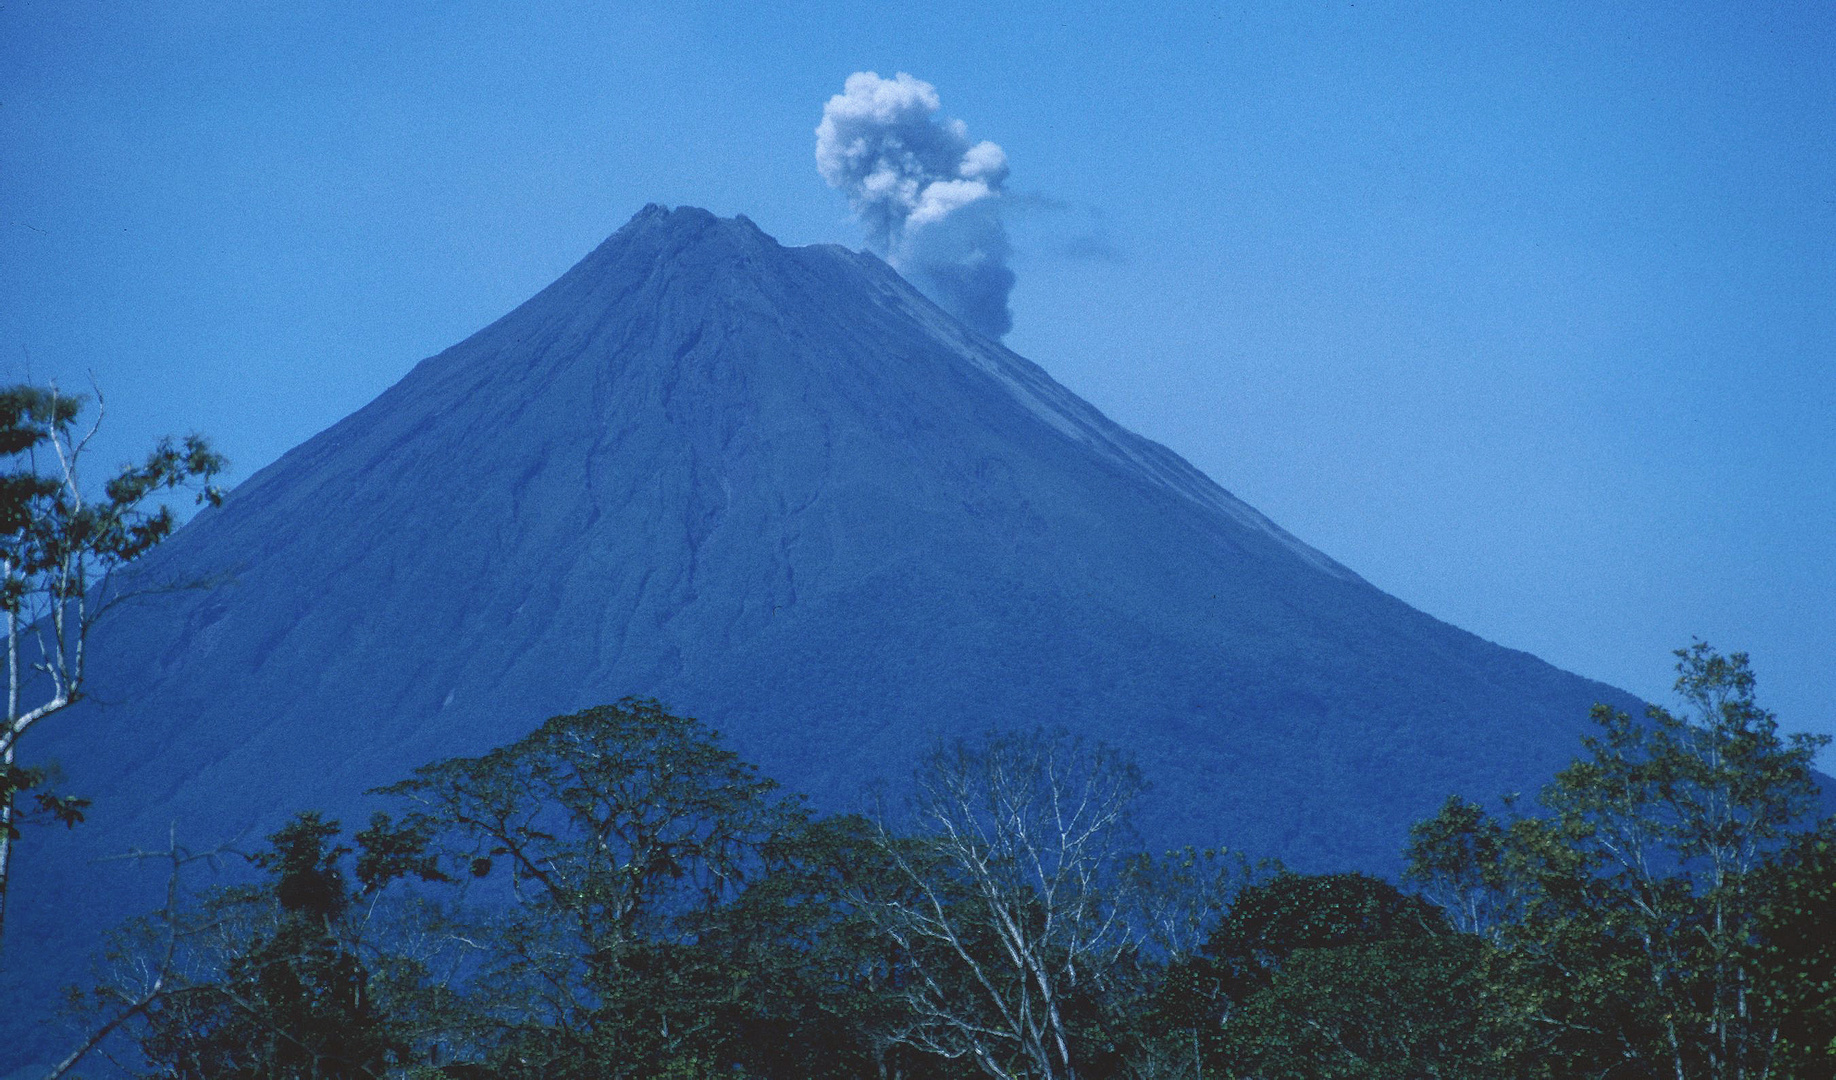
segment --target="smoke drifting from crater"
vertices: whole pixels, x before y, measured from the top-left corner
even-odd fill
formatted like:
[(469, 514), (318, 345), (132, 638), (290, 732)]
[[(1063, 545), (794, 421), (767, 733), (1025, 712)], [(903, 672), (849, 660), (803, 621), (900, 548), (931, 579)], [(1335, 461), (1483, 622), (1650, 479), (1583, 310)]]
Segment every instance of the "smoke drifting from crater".
[(888, 80), (873, 72), (857, 72), (846, 79), (844, 92), (829, 99), (817, 130), (816, 160), (823, 179), (846, 193), (873, 246), (932, 299), (972, 328), (998, 338), (1013, 325), (1008, 300), (1015, 278), (1007, 263), (1010, 248), (1001, 214), (1008, 167), (1005, 152), (993, 142), (972, 143), (961, 120), (939, 118), (940, 100), (934, 86), (902, 72)]

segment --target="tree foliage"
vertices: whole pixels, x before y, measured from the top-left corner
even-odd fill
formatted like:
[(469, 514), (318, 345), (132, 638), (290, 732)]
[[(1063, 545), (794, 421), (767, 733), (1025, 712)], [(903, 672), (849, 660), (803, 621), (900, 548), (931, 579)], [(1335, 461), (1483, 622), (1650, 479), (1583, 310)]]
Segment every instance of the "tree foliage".
[(267, 847), (246, 859), (262, 876), (250, 884), (213, 889), (194, 906), (138, 920), (118, 936), (113, 979), (91, 992), (90, 1009), (127, 1023), (147, 1075), (187, 1080), (367, 1080), (395, 1074), (424, 1054), (441, 1014), (431, 989), (430, 956), (417, 954), (392, 917), (412, 913), (412, 908), (378, 909), (384, 892), (400, 879), (440, 880), (438, 869), (417, 852), (407, 855), (391, 822), (382, 816), (356, 838), (358, 850), (341, 843), (339, 825), (307, 811), (270, 836)]
[(1473, 936), (1456, 932), (1438, 908), (1381, 880), (1358, 873), (1306, 875), (1283, 870), (1239, 890), (1200, 952), (1173, 961), (1157, 998), (1158, 1012), (1181, 1019), (1202, 1075), (1276, 1077), (1482, 1077), (1493, 1075), (1486, 1035), (1486, 999), (1480, 988), (1485, 943)]
[(429, 833), (441, 865), (474, 883), (474, 891), (508, 902), (471, 932), (491, 945), (473, 980), (481, 1007), (474, 1022), (493, 1068), (502, 1076), (648, 1076), (644, 1062), (704, 1062), (718, 1040), (712, 1034), (741, 981), (729, 963), (713, 963), (697, 945), (697, 923), (729, 902), (765, 867), (768, 851), (803, 825), (803, 811), (695, 720), (672, 715), (653, 701), (629, 700), (551, 719), (525, 738), (480, 757), (449, 760), (422, 768), (409, 780), (385, 790), (413, 807), (408, 823)]
[(1800, 835), (1763, 869), (1755, 891), (1762, 899), (1756, 921), (1754, 1012), (1778, 1018), (1777, 1073), (1807, 1080), (1829, 1080), (1836, 1075), (1836, 932), (1836, 821), (1826, 821), (1817, 829)]
[(1404, 889), (1363, 873), (1305, 874), (1193, 850), (1149, 858), (1129, 828), (1142, 779), (1122, 753), (1054, 733), (1006, 733), (937, 747), (916, 775), (906, 816), (811, 815), (694, 721), (637, 699), (559, 717), (490, 754), (435, 763), (386, 790), (399, 806), (344, 842), (335, 824), (302, 814), (252, 860), (262, 878), (144, 924), (108, 1000), (147, 1077), (438, 1077), (489, 1080), (559, 1077), (959, 1080), (966, 1077), (1287, 1080), (1517, 1080), (1536, 1077), (1833, 1078), (1836, 1067), (1836, 824), (1815, 822), (1809, 758), (1817, 740), (1784, 737), (1754, 701), (1746, 660), (1697, 645), (1678, 654), (1683, 716), (1655, 708), (1641, 721), (1596, 709), (1598, 732), (1527, 813), (1497, 814), (1457, 797), (1411, 835)]
[[(227, 465), (200, 435), (162, 439), (141, 463), (121, 466), (96, 493), (84, 486), (82, 460), (102, 418), (99, 394), (90, 425), (80, 424), (88, 403), (85, 397), (61, 393), (55, 385), (17, 384), (0, 388), (0, 554), (0, 609), (5, 616), (7, 685), (5, 722), (0, 727), (0, 930), (10, 881), (11, 855), (22, 813), (72, 826), (81, 821), (89, 801), (50, 790), (51, 769), (21, 766), (17, 757), (20, 739), (40, 722), (80, 700), (85, 690), (88, 633), (97, 619), (121, 598), (114, 571), (146, 554), (174, 530), (178, 520), (166, 496), (182, 488), (195, 489), (197, 502), (216, 505), (223, 495), (211, 482)], [(32, 798), (20, 807), (17, 796), (29, 790)]]
[(1584, 755), (1558, 774), (1538, 799), (1543, 813), (1501, 823), (1459, 799), (1415, 830), (1410, 848), (1411, 876), (1500, 942), (1497, 983), (1516, 1019), (1523, 1056), (1539, 1063), (1530, 1075), (1604, 1074), (1726, 1078), (1776, 1076), (1787, 1017), (1770, 1007), (1760, 955), (1771, 896), (1768, 868), (1795, 834), (1809, 824), (1817, 801), (1809, 766), (1819, 739), (1779, 735), (1775, 718), (1754, 703), (1752, 674), (1743, 653), (1724, 657), (1700, 642), (1678, 653), (1676, 690), (1688, 708), (1682, 717), (1653, 705), (1641, 723), (1605, 706), (1593, 710), (1599, 734), (1584, 740)]

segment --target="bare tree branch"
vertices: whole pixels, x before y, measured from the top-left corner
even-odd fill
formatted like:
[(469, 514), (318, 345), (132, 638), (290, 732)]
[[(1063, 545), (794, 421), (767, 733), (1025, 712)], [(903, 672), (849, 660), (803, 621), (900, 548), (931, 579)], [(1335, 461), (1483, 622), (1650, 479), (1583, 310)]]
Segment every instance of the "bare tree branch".
[(904, 991), (918, 1023), (902, 1037), (915, 1048), (945, 1057), (970, 1060), (991, 1077), (1073, 1080), (1079, 1075), (1077, 1040), (1066, 1015), (1073, 997), (1088, 1001), (1100, 995), (1113, 964), (1137, 944), (1125, 916), (1130, 809), (1143, 784), (1131, 764), (1115, 751), (1058, 734), (992, 735), (974, 746), (961, 743), (937, 749), (920, 770), (909, 813), (914, 835), (901, 835), (881, 815), (876, 840), (904, 885), (896, 894), (856, 898), (903, 954), (918, 978)]

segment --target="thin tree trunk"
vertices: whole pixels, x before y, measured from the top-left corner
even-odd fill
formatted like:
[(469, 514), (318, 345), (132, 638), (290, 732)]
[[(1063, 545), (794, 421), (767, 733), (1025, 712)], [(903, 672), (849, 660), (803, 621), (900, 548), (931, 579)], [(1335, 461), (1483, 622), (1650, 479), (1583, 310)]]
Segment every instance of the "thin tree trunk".
[[(0, 949), (5, 945), (4, 928), (12, 846), (11, 835), (14, 824), (14, 794), (10, 779), (15, 760), (15, 744), (17, 733), (19, 686), (18, 655), (18, 614), (9, 608), (5, 614), (6, 632), (8, 689), (6, 713), (5, 749), (0, 758), (0, 766), (8, 780), (0, 794)], [(11, 578), (12, 563), (9, 557), (1, 566), (0, 582)]]
[[(0, 794), (0, 949), (4, 946), (4, 931), (9, 867), (12, 848), (11, 836), (14, 814), (13, 790), (9, 782)], [(0, 769), (10, 775), (15, 758), (13, 746), (9, 742), (0, 760)]]

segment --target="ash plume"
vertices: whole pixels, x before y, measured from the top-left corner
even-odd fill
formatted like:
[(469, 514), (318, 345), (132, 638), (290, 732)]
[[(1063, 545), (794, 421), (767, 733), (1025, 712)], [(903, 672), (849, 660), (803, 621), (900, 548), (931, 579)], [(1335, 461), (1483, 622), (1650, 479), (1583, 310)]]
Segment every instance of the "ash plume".
[(939, 118), (940, 101), (935, 87), (903, 72), (888, 80), (871, 71), (849, 75), (842, 93), (829, 99), (817, 130), (816, 163), (827, 184), (843, 190), (868, 233), (868, 243), (942, 307), (973, 328), (996, 338), (1012, 328), (1008, 300), (1015, 278), (1008, 266), (1009, 244), (1001, 214), (1008, 167), (1005, 152), (993, 142), (972, 143), (961, 120)]

